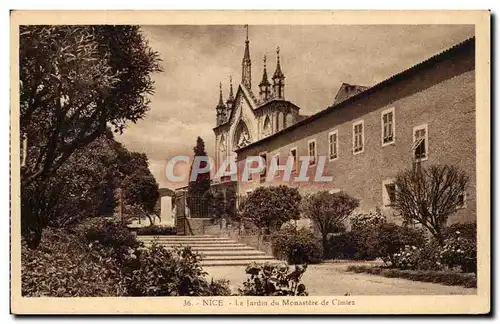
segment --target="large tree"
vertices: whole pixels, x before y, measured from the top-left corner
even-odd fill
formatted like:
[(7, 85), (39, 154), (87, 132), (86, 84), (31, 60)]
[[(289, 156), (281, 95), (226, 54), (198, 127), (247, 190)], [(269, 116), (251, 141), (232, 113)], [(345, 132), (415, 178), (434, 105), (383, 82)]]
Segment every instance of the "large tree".
[(403, 171), (397, 175), (395, 182), (395, 200), (393, 207), (397, 213), (407, 222), (420, 224), (429, 230), (429, 231), (442, 246), (444, 239), (444, 231), (448, 219), (450, 215), (454, 214), (463, 203), (466, 187), (468, 182), (468, 178), (464, 171), (455, 166), (449, 165), (432, 165), (425, 168), (419, 164), (415, 164), (411, 169)]
[(153, 94), (153, 83), (150, 74), (160, 71), (158, 54), (151, 49), (137, 26), (20, 26), (20, 121), (21, 133), (27, 144), (26, 162), (21, 171), (22, 199), (22, 234), (33, 234), (35, 241), (40, 238), (42, 229), (44, 225), (43, 198), (52, 178), (76, 151), (87, 146), (105, 132), (109, 125), (116, 132), (121, 132), (128, 121), (135, 122), (143, 117), (147, 111), (149, 102), (148, 95)]
[(345, 193), (330, 193), (327, 191), (319, 191), (304, 198), (302, 208), (305, 216), (311, 219), (321, 234), (322, 238), (323, 250), (324, 252), (328, 250), (328, 234), (335, 232), (336, 229), (342, 228), (346, 219), (359, 205), (359, 200), (350, 196)]

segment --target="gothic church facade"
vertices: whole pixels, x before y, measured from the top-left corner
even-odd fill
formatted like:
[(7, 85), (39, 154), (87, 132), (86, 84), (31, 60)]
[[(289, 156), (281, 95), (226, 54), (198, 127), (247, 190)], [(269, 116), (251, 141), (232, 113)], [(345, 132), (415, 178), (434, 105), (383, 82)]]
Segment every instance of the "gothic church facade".
[[(276, 68), (270, 81), (267, 72), (266, 57), (264, 57), (264, 67), (261, 80), (258, 86), (257, 96), (252, 89), (252, 74), (250, 52), (250, 42), (248, 38), (248, 26), (242, 63), (242, 71), (241, 80), (234, 91), (231, 77), (228, 98), (224, 103), (221, 83), (220, 85), (219, 101), (216, 107), (216, 125), (213, 130), (215, 134), (215, 161), (217, 167), (226, 159), (236, 159), (236, 150), (276, 133), (294, 124), (301, 119), (298, 106), (287, 100), (285, 96), (285, 76), (281, 67), (279, 46), (276, 51)], [(216, 181), (221, 179), (213, 179)]]

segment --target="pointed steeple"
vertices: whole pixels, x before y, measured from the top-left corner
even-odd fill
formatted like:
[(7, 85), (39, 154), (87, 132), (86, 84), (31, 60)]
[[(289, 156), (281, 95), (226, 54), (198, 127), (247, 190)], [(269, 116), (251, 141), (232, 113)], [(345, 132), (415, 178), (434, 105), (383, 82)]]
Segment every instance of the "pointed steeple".
[(232, 81), (232, 77), (230, 74), (230, 88), (228, 98), (226, 102), (227, 112), (227, 116), (230, 116), (231, 110), (233, 109), (234, 105), (234, 98)]
[(259, 93), (261, 101), (263, 102), (267, 101), (270, 97), (270, 87), (271, 85), (268, 79), (266, 64), (267, 58), (265, 54), (263, 60), (264, 66), (262, 80), (259, 85), (260, 91)]
[(273, 94), (275, 98), (284, 100), (285, 99), (284, 92), (285, 81), (285, 77), (281, 69), (280, 60), (280, 49), (278, 45), (276, 50), (277, 56), (277, 62), (276, 69), (272, 78), (273, 80), (273, 88), (274, 94)]
[(220, 81), (219, 88), (219, 101), (216, 107), (217, 115), (217, 125), (219, 125), (225, 122), (226, 114), (226, 106), (224, 105), (222, 93), (222, 84)]
[(277, 51), (276, 49), (277, 57), (277, 64), (276, 69), (273, 76), (273, 80), (279, 78), (284, 79), (285, 77), (281, 69), (280, 60), (280, 48), (281, 47), (277, 46)]
[(230, 100), (233, 101), (234, 99), (233, 88), (232, 79), (232, 75), (230, 75), (230, 89), (228, 101)]
[(249, 90), (251, 90), (251, 63), (249, 46), (248, 29), (248, 25), (245, 25), (246, 30), (246, 34), (245, 47), (244, 56), (242, 62), (242, 81), (241, 83)]

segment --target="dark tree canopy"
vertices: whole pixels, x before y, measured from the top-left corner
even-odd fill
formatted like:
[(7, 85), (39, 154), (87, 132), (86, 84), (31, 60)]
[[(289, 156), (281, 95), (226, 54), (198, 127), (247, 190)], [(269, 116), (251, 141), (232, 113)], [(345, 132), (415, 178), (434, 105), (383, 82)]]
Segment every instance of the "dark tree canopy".
[(393, 207), (396, 211), (406, 222), (413, 223), (418, 223), (427, 228), (434, 237), (442, 244), (444, 239), (444, 231), (449, 217), (456, 212), (458, 208), (462, 205), (466, 188), (468, 182), (468, 178), (465, 172), (454, 166), (450, 165), (432, 165), (425, 168), (418, 164), (411, 169), (404, 171), (397, 175), (395, 183), (396, 191), (396, 199)]
[(121, 132), (128, 121), (135, 122), (143, 117), (148, 109), (149, 100), (146, 96), (153, 93), (153, 82), (149, 75), (160, 70), (158, 54), (149, 47), (138, 26), (20, 26), (20, 100), (21, 114), (20, 119), (21, 133), (28, 138), (27, 164), (22, 171), (22, 183), (26, 184), (36, 180), (44, 180), (65, 163), (76, 149), (84, 147), (105, 132), (107, 125), (112, 125), (114, 131)]
[(324, 251), (327, 251), (327, 237), (329, 233), (333, 233), (337, 228), (342, 228), (344, 223), (347, 218), (359, 205), (359, 200), (352, 197), (345, 193), (330, 193), (327, 191), (319, 191), (304, 198), (302, 208), (304, 215), (312, 220), (322, 235)]
[[(142, 118), (148, 110), (149, 97), (153, 92), (153, 82), (150, 75), (161, 70), (158, 54), (151, 49), (138, 26), (37, 26), (20, 26), (20, 46), (19, 50), (20, 68), (20, 129), (27, 146), (25, 165), (21, 168), (22, 204), (22, 234), (34, 235), (34, 242), (41, 237), (41, 230), (53, 216), (56, 203), (66, 193), (60, 189), (71, 184), (71, 190), (85, 190), (78, 184), (80, 175), (74, 176), (74, 180), (66, 181), (65, 171), (58, 172), (62, 167), (73, 168), (76, 164), (82, 179), (90, 173), (102, 181), (109, 181), (120, 173), (105, 163), (106, 173), (98, 172), (93, 155), (85, 150), (102, 135), (107, 133), (108, 125), (116, 132), (122, 132), (127, 122), (135, 122)], [(109, 201), (101, 204), (99, 208), (106, 210), (112, 207), (113, 203)], [(111, 185), (102, 195), (102, 199), (111, 197)], [(80, 155), (69, 161), (76, 152)]]
[(258, 227), (265, 230), (268, 233), (275, 230), (279, 230), (281, 225), (291, 220), (296, 220), (300, 218), (300, 210), (301, 196), (297, 188), (293, 188), (283, 185), (278, 186), (264, 187), (260, 187), (251, 192), (245, 200), (242, 212), (242, 218), (250, 221)]

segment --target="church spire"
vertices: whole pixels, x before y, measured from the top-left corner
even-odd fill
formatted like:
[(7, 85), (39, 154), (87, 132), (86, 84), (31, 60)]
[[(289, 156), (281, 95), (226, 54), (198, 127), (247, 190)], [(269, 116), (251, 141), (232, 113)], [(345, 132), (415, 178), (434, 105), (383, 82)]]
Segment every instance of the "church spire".
[(242, 81), (241, 83), (249, 90), (251, 90), (251, 63), (249, 46), (248, 29), (248, 25), (245, 25), (246, 31), (245, 49), (242, 64)]
[(227, 98), (226, 104), (228, 113), (227, 116), (230, 116), (230, 111), (233, 109), (234, 105), (234, 98), (233, 89), (232, 78), (231, 74), (229, 79), (230, 85), (230, 87), (228, 99)]
[(278, 45), (276, 50), (277, 56), (277, 62), (276, 69), (272, 78), (273, 79), (274, 97), (278, 99), (285, 99), (284, 94), (284, 90), (285, 82), (284, 84), (285, 77), (281, 69), (280, 60), (280, 48)]
[(224, 105), (222, 93), (222, 84), (220, 81), (219, 88), (219, 101), (216, 107), (217, 115), (217, 125), (219, 125), (225, 122), (226, 114), (226, 106)]
[(268, 100), (270, 96), (270, 87), (271, 85), (268, 79), (266, 64), (267, 58), (265, 54), (263, 60), (264, 66), (262, 80), (259, 85), (260, 91), (259, 93), (261, 101), (264, 102)]
[(232, 79), (232, 75), (230, 75), (230, 89), (229, 96), (228, 100), (229, 100), (233, 101), (234, 99), (233, 88)]

